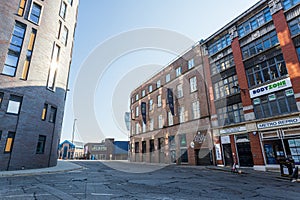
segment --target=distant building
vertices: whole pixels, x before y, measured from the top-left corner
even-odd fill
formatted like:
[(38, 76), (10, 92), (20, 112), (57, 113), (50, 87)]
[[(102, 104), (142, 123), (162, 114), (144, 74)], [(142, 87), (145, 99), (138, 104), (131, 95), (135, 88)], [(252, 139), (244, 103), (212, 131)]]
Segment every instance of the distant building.
[(81, 142), (73, 142), (73, 143), (67, 140), (66, 140), (60, 144), (59, 147), (59, 159), (83, 159), (84, 157), (84, 144)]
[(129, 144), (126, 140), (125, 142), (121, 141), (114, 141), (114, 139), (110, 138), (106, 139), (100, 143), (88, 143), (84, 145), (84, 151), (85, 157), (86, 159), (97, 160), (127, 160), (128, 158), (128, 144)]
[(65, 101), (68, 84), (69, 71), (72, 58), (73, 41), (76, 24), (79, 0), (33, 0), (29, 1), (23, 0), (6, 0), (0, 2), (0, 14), (1, 18), (0, 29), (0, 142), (0, 170), (14, 170), (49, 167), (57, 165), (57, 153), (61, 132)]

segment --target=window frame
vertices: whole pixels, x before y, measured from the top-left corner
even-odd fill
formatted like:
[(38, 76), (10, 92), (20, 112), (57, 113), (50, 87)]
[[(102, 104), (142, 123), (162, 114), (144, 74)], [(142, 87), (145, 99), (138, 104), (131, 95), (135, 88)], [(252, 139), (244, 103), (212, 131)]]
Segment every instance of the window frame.
[[(47, 138), (47, 136), (43, 135), (39, 135), (38, 141), (37, 143), (36, 154), (43, 154), (45, 153), (45, 149)], [(41, 147), (38, 145), (42, 144)]]
[(194, 76), (189, 79), (190, 87), (190, 93), (196, 92), (198, 90), (197, 87), (197, 78), (198, 77)]
[[(18, 115), (19, 115), (21, 110), (23, 98), (22, 96), (18, 96), (18, 95), (11, 94), (9, 99), (6, 111), (7, 114)], [(16, 112), (15, 108), (10, 108), (10, 104), (12, 106), (17, 106), (17, 110)], [(13, 109), (11, 112), (10, 109)], [(19, 105), (14, 104), (16, 103)], [(12, 99), (17, 99), (15, 100)]]
[[(32, 2), (28, 16), (28, 20), (33, 23), (37, 25), (39, 25), (41, 21), (41, 18), (43, 10), (43, 6), (36, 1), (32, 1)], [(38, 6), (40, 8), (39, 11), (40, 12), (38, 16), (34, 14), (32, 14), (32, 10), (34, 5)], [(37, 18), (38, 20), (37, 22), (32, 19), (31, 16), (33, 16)]]

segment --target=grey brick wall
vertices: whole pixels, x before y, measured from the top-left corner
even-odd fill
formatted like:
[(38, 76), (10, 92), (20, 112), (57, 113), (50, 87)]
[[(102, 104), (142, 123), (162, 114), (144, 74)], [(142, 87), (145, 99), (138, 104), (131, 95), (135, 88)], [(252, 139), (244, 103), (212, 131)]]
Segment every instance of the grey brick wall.
[[(57, 152), (61, 131), (67, 83), (73, 45), (73, 33), (76, 22), (78, 4), (80, 0), (73, 0), (72, 6), (67, 3), (67, 11), (66, 18), (62, 19), (59, 15), (61, 0), (42, 1), (38, 0), (27, 0), (25, 11), (23, 18), (17, 15), (20, 0), (9, 0), (0, 4), (1, 31), (0, 38), (0, 92), (4, 92), (4, 98), (0, 110), (0, 129), (3, 133), (0, 142), (0, 170), (12, 170), (47, 167), (57, 165)], [(15, 78), (1, 74), (5, 61), (15, 21), (21, 22), (26, 25), (26, 30)], [(54, 43), (60, 46), (60, 56), (54, 92), (47, 89), (47, 84), (49, 69), (51, 65), (51, 58)], [(37, 33), (32, 56), (27, 80), (21, 80), (22, 73), (31, 32), (32, 28), (36, 29)], [(22, 96), (23, 98), (21, 109), (19, 115), (6, 114), (10, 94)], [(28, 20), (31, 5), (34, 1), (42, 6), (42, 12), (39, 25), (36, 25)], [(46, 121), (41, 120), (42, 111), (45, 103), (57, 107), (56, 123), (49, 123), (50, 106), (49, 106)], [(63, 45), (58, 36), (58, 24), (59, 20), (69, 29), (67, 46)], [(7, 135), (9, 131), (16, 132), (13, 148), (11, 153), (3, 153), (7, 139)], [(46, 140), (45, 149), (43, 154), (36, 154), (36, 149), (39, 135), (46, 135)]]

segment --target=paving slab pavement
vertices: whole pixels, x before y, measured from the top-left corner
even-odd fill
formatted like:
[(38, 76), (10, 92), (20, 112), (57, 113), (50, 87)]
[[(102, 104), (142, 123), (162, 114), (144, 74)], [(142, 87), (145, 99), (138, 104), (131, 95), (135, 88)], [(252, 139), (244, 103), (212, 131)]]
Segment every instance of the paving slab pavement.
[(70, 171), (76, 170), (83, 169), (83, 167), (74, 163), (73, 163), (70, 161), (62, 160), (58, 160), (58, 162), (56, 166), (52, 167), (35, 169), (18, 170), (12, 171), (0, 171), (0, 177), (15, 176), (24, 176), (40, 174), (45, 174)]

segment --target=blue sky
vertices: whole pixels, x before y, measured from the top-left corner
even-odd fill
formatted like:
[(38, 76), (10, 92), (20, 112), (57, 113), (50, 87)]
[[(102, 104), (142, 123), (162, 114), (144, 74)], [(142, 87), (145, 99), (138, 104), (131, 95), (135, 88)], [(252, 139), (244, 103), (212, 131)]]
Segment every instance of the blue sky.
[[(174, 54), (166, 52), (154, 50), (144, 50), (140, 52), (135, 52), (118, 58), (110, 67), (99, 81), (95, 97), (94, 111), (95, 111), (98, 123), (100, 124), (102, 133), (87, 132), (83, 129), (78, 129), (79, 125), (84, 121), (81, 116), (74, 116), (72, 98), (73, 98), (74, 84), (82, 65), (93, 51), (102, 44), (109, 39), (131, 30), (147, 28), (159, 28), (174, 31), (187, 37), (196, 42), (202, 39), (205, 39), (259, 1), (255, 0), (242, 0), (210, 1), (190, 0), (186, 1), (180, 0), (105, 0), (81, 0), (79, 5), (78, 22), (76, 31), (69, 86), (70, 90), (68, 94), (62, 132), (62, 142), (66, 139), (71, 139), (73, 119), (78, 118), (76, 122), (75, 136), (75, 140), (82, 140), (85, 142), (97, 142), (107, 137), (114, 137), (118, 140), (125, 140), (128, 138), (122, 118), (129, 102), (129, 94), (137, 85), (174, 58)], [(129, 84), (127, 93), (128, 98), (116, 99), (117, 94), (111, 93), (122, 81), (127, 80), (138, 79)], [(144, 71), (143, 76), (134, 77), (137, 70)]]

